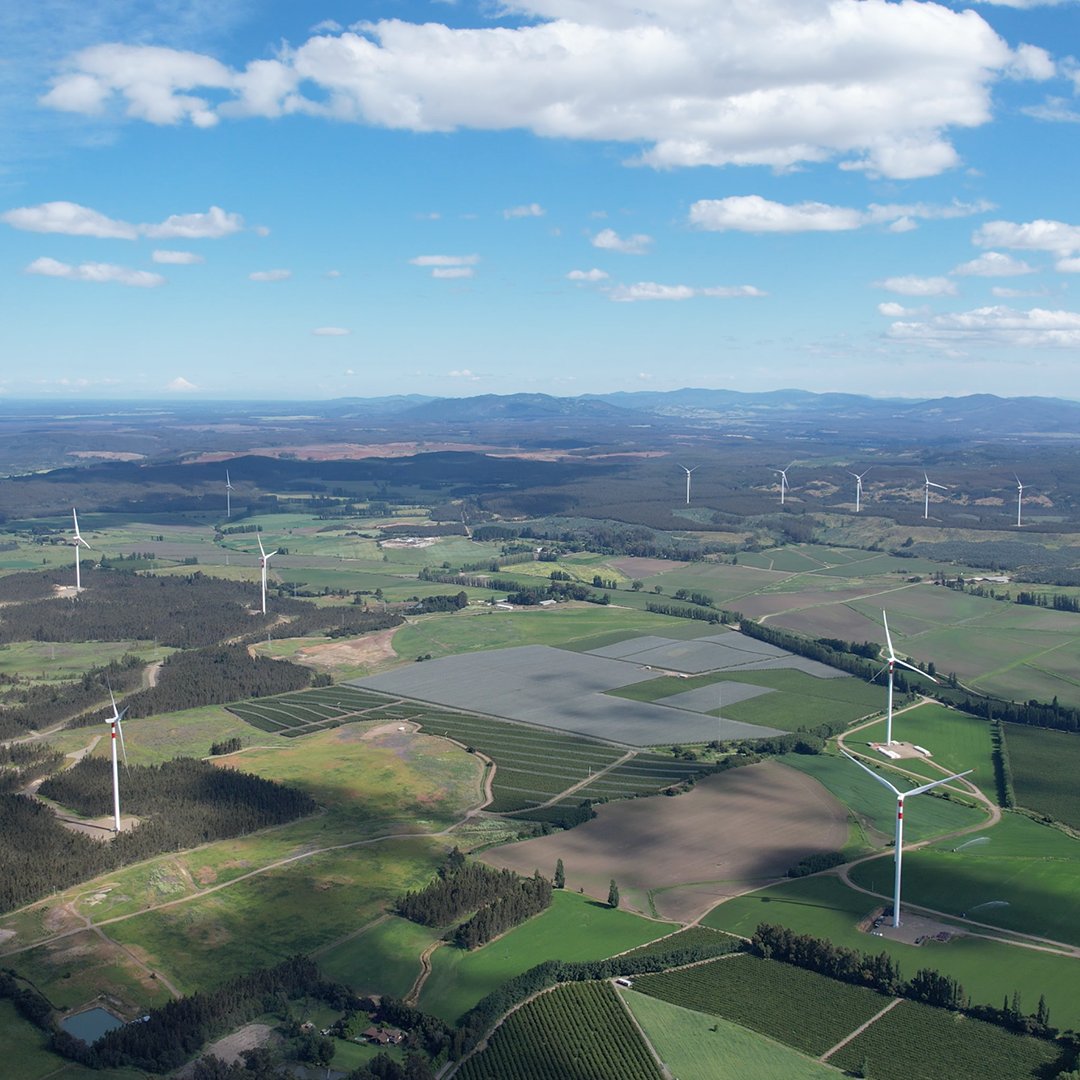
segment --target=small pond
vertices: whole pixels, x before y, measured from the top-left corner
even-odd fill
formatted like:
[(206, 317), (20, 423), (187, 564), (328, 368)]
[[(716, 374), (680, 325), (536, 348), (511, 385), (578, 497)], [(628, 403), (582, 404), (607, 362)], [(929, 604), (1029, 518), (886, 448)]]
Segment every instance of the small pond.
[(69, 1034), (90, 1044), (97, 1040), (104, 1033), (124, 1025), (123, 1021), (102, 1007), (95, 1007), (60, 1019), (59, 1023), (61, 1028)]

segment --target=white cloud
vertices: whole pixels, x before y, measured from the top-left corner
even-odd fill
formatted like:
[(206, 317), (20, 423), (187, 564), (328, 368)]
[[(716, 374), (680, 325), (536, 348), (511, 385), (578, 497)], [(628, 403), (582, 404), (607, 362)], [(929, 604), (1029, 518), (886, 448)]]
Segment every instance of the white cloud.
[(955, 267), (950, 273), (959, 276), (978, 276), (987, 277), (1018, 276), (1036, 272), (1035, 268), (1022, 260), (1018, 260), (1008, 255), (993, 251), (988, 251), (975, 259)]
[(1021, 43), (1016, 49), (1011, 63), (1006, 70), (1007, 76), (1019, 80), (1044, 81), (1053, 78), (1057, 73), (1055, 63), (1047, 51), (1039, 47)]
[(844, 167), (895, 178), (927, 176), (958, 164), (950, 133), (989, 122), (994, 83), (1005, 77), (1045, 78), (1050, 62), (1042, 51), (1025, 45), (1013, 51), (977, 13), (925, 2), (884, 3), (853, 0), (639, 3), (622, 0), (516, 0), (507, 8), (523, 16), (520, 26), (461, 27), (390, 19), (359, 24), (340, 34), (327, 22), (306, 42), (235, 70), (206, 55), (148, 46), (101, 45), (75, 53), (42, 101), (50, 107), (88, 114), (116, 113), (158, 124), (213, 125), (221, 117), (307, 115), (420, 132), (527, 130), (539, 136), (644, 145), (638, 161), (660, 168), (701, 165), (763, 165), (778, 169), (836, 159)]
[(907, 317), (918, 313), (918, 309), (906, 308), (902, 305), (896, 302), (882, 302), (877, 305), (877, 309), (880, 314), (887, 317), (898, 318)]
[(1002, 247), (1023, 250), (1051, 252), (1062, 257), (1068, 256), (1080, 251), (1080, 227), (1053, 220), (1037, 219), (1026, 223), (1016, 223), (1005, 221), (994, 221), (986, 223), (976, 230), (972, 238), (974, 245), (984, 247)]
[(16, 208), (0, 214), (0, 219), (20, 230), (102, 238), (135, 240), (139, 235), (157, 238), (215, 239), (240, 231), (243, 227), (243, 219), (239, 214), (229, 213), (214, 205), (207, 212), (173, 215), (160, 224), (134, 224), (113, 219), (90, 208), (66, 201), (54, 201), (36, 206)]
[(1006, 299), (1025, 298), (1046, 295), (1047, 289), (1037, 289), (1023, 290), (1010, 287), (1000, 286), (993, 286), (990, 291), (993, 296), (997, 298)]
[(348, 329), (339, 327), (328, 326), (316, 328), (311, 332), (315, 336), (333, 337), (346, 336), (352, 332)]
[(254, 282), (275, 282), (287, 280), (292, 277), (292, 271), (285, 269), (272, 269), (265, 271), (259, 271), (253, 272), (248, 275), (250, 280)]
[(516, 218), (535, 217), (541, 217), (546, 213), (545, 209), (539, 204), (534, 202), (530, 204), (504, 209), (502, 212), (503, 217), (508, 220)]
[(1080, 123), (1080, 111), (1067, 99), (1055, 96), (1049, 96), (1044, 102), (1037, 105), (1024, 107), (1020, 111), (1030, 117), (1047, 122)]
[(93, 283), (114, 283), (132, 287), (153, 288), (164, 285), (167, 281), (163, 276), (152, 272), (132, 269), (108, 263), (86, 263), (78, 265), (67, 264), (48, 257), (41, 257), (30, 263), (25, 269), (25, 273)]
[(452, 370), (447, 373), (447, 377), (464, 379), (470, 381), (478, 381), (480, 377), (466, 367), (465, 369)]
[(198, 391), (199, 387), (182, 376), (178, 376), (165, 385), (164, 390), (175, 393), (186, 393)]
[(768, 295), (761, 290), (750, 285), (703, 287), (694, 287), (686, 285), (668, 285), (652, 282), (641, 282), (634, 284), (616, 286), (609, 291), (610, 300), (617, 302), (665, 301), (681, 301), (701, 297), (725, 298), (760, 297)]
[(1036, 308), (1021, 311), (1001, 306), (991, 306), (964, 312), (939, 315), (925, 322), (901, 322), (893, 324), (888, 331), (890, 337), (907, 341), (915, 341), (937, 346), (972, 345), (1025, 347), (1080, 347), (1080, 313), (1060, 310), (1054, 311)]
[(441, 219), (441, 213), (436, 211), (432, 211), (428, 212), (420, 212), (413, 215), (416, 220), (431, 221), (436, 221)]
[(955, 283), (944, 277), (921, 277), (913, 275), (891, 277), (875, 283), (879, 287), (902, 295), (923, 297), (934, 296), (955, 295), (957, 291)]
[(172, 215), (160, 224), (140, 226), (140, 232), (147, 236), (156, 238), (215, 239), (236, 233), (243, 228), (243, 219), (239, 214), (229, 213), (216, 206), (211, 206), (207, 212)]
[(325, 272), (324, 277), (328, 279), (339, 279), (342, 275), (341, 271), (336, 269), (332, 269)]
[(586, 271), (577, 269), (570, 271), (566, 276), (568, 280), (582, 282), (597, 282), (605, 280), (609, 277), (608, 273), (602, 270), (595, 268)]
[(1058, 272), (1067, 273), (1080, 273), (1080, 257), (1066, 257), (1058, 260), (1055, 264), (1055, 268)]
[(203, 263), (204, 257), (192, 252), (172, 250), (155, 250), (152, 254), (152, 259), (155, 263), (171, 265), (189, 265)]
[(783, 204), (755, 195), (699, 200), (691, 205), (689, 216), (690, 224), (709, 231), (740, 231), (754, 233), (832, 232), (853, 230), (871, 225), (891, 223), (888, 228), (896, 233), (916, 228), (915, 219), (947, 219), (972, 215), (993, 208), (986, 202), (966, 203), (955, 202), (945, 206), (930, 204), (872, 204), (865, 210), (814, 202)]
[(475, 271), (473, 267), (459, 266), (453, 267), (435, 267), (432, 271), (432, 277), (438, 279), (458, 279), (471, 278), (475, 275)]
[(419, 255), (409, 260), (410, 264), (423, 267), (438, 267), (471, 266), (476, 265), (479, 261), (479, 256), (475, 254), (468, 255)]
[(328, 18), (321, 21), (311, 27), (311, 33), (316, 34), (324, 32), (338, 33), (342, 31), (343, 27), (337, 21)]
[(614, 230), (609, 228), (603, 230), (590, 239), (594, 247), (604, 250), (608, 250), (630, 255), (645, 255), (653, 241), (652, 237), (645, 234), (634, 234), (630, 236), (622, 237)]

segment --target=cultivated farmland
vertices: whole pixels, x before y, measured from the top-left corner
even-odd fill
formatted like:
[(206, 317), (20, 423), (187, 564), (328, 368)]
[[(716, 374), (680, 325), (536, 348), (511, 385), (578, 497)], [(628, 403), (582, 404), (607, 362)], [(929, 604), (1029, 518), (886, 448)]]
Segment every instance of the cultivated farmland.
[[(381, 695), (366, 693), (349, 686), (333, 686), (247, 701), (230, 705), (229, 710), (253, 726), (269, 733), (292, 737), (335, 726), (347, 720), (367, 718), (369, 711), (388, 707), (393, 702)], [(398, 718), (383, 712), (371, 718)]]
[(1016, 797), (1020, 805), (1050, 817), (1075, 829), (1080, 829), (1080, 789), (1077, 785), (1077, 778), (1080, 773), (1080, 735), (1042, 729), (1021, 725), (1007, 724), (1005, 730)]

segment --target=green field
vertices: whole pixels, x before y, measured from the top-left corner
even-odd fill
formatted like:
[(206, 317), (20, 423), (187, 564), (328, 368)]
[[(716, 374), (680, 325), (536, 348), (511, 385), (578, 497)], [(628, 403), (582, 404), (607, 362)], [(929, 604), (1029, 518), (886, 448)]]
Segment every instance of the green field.
[(747, 954), (739, 954), (700, 965), (633, 979), (635, 990), (679, 1006), (722, 1017), (811, 1055), (820, 1056), (881, 1010), (890, 999), (870, 989), (840, 983), (810, 971)]
[[(931, 942), (918, 948), (860, 932), (855, 924), (883, 905), (883, 901), (847, 888), (837, 877), (825, 876), (802, 879), (742, 896), (715, 907), (703, 921), (705, 925), (750, 937), (760, 922), (769, 922), (830, 940), (834, 943), (874, 954), (886, 950), (899, 964), (905, 977), (911, 977), (919, 968), (930, 966), (958, 979), (975, 1002), (1000, 1006), (1003, 997), (1018, 989), (1030, 1009), (1044, 993), (1051, 1010), (1051, 1022), (1062, 1028), (1080, 1026), (1080, 960), (975, 937), (958, 937), (946, 944)], [(878, 861), (883, 879), (874, 883), (883, 893), (892, 887), (891, 868)], [(905, 857), (905, 879), (908, 862)]]
[(132, 654), (147, 662), (162, 659), (174, 650), (138, 640), (115, 642), (89, 642), (83, 643), (34, 641), (16, 642), (0, 645), (0, 676), (20, 678), (32, 683), (72, 681), (80, 678), (87, 670), (121, 660), (126, 654)]
[(661, 1073), (609, 982), (565, 984), (535, 998), (509, 1016), (491, 1038), (486, 1049), (468, 1059), (456, 1074), (462, 1080), (611, 1080), (660, 1080)]
[(650, 920), (619, 910), (615, 910), (579, 894), (556, 890), (551, 908), (482, 948), (469, 952), (449, 947), (439, 948), (432, 956), (432, 971), (420, 995), (420, 1008), (451, 1022), (506, 980), (546, 960), (553, 959), (582, 961), (604, 958), (636, 947), (671, 931), (673, 924)]
[(1020, 805), (1080, 830), (1080, 786), (1076, 783), (1080, 770), (1080, 735), (1054, 731), (1015, 724), (1006, 724), (1005, 731), (1016, 797)]
[(839, 1077), (837, 1071), (771, 1039), (721, 1018), (672, 1004), (633, 990), (619, 990), (622, 996), (665, 1065), (680, 1080), (825, 1080)]
[(401, 918), (391, 916), (375, 922), (368, 928), (344, 941), (325, 947), (313, 957), (327, 977), (344, 983), (360, 994), (380, 994), (402, 998), (408, 993), (420, 971), (420, 954), (441, 937), (439, 930), (420, 926)]

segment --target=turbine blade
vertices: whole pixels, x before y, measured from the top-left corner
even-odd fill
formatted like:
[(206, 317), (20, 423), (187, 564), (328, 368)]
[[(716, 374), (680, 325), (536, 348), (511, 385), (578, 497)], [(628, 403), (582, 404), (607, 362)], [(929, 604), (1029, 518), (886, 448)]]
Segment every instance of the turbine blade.
[(128, 768), (128, 762), (126, 756), (126, 750), (122, 730), (121, 719), (128, 709), (126, 709), (117, 716), (115, 721), (125, 767)]
[(926, 792), (941, 785), (968, 775), (975, 770), (970, 769), (961, 773), (955, 774), (939, 779), (903, 793), (905, 797), (915, 796)]
[(938, 685), (938, 680), (928, 674), (917, 667), (899, 658), (894, 658), (894, 663), (904, 667), (923, 676)]
[(883, 609), (883, 622), (887, 643), (889, 659), (895, 661), (896, 659), (887, 621), (887, 615)]
[(260, 552), (265, 560), (266, 554), (264, 548), (261, 541), (261, 535), (257, 532), (257, 539)]
[(849, 753), (845, 750), (841, 749), (841, 753), (850, 760), (861, 768), (876, 780), (884, 786), (888, 788), (899, 798), (902, 794), (907, 795), (914, 794), (911, 792), (901, 793), (896, 787), (877, 772)]

